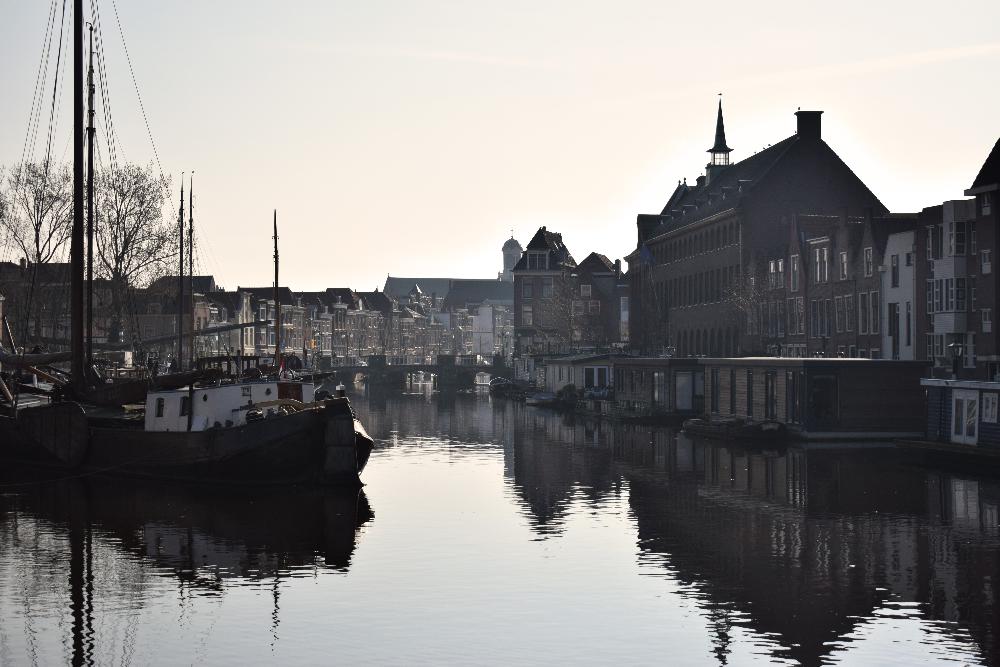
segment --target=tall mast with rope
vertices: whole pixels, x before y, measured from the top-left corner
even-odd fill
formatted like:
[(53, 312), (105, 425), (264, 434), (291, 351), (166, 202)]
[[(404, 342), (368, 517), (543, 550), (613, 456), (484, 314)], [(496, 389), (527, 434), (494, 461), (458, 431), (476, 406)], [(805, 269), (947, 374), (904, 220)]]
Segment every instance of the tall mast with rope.
[(184, 174), (182, 171), (179, 214), (178, 216), (179, 234), (179, 265), (178, 288), (177, 319), (176, 325), (177, 333), (177, 352), (175, 358), (177, 366), (177, 371), (183, 370), (182, 364), (183, 360), (182, 350), (183, 348), (183, 333), (184, 329), (183, 325), (184, 301), (184, 184), (183, 182)]
[(278, 237), (276, 212), (275, 208), (274, 213), (273, 233), (274, 247), (274, 294), (273, 294), (275, 305), (275, 349), (274, 366), (276, 370), (280, 371), (281, 367), (281, 308), (279, 290), (279, 266)]
[(93, 281), (94, 239), (94, 140), (95, 136), (94, 119), (94, 76), (93, 59), (94, 55), (93, 46), (93, 23), (89, 27), (89, 40), (88, 97), (87, 156), (87, 264), (86, 281), (87, 285), (86, 316), (86, 363), (89, 369), (93, 362), (93, 302), (94, 298)]
[(84, 288), (84, 142), (83, 11), (83, 0), (74, 0), (73, 23), (73, 35), (74, 55), (73, 59), (74, 89), (73, 114), (74, 120), (73, 153), (74, 165), (73, 176), (74, 188), (70, 270), (71, 274), (71, 380), (74, 389), (81, 393), (85, 390), (84, 369), (84, 310), (83, 306)]
[(194, 336), (194, 315), (193, 311), (194, 297), (194, 286), (193, 247), (194, 243), (193, 234), (193, 177), (194, 171), (189, 178), (188, 232), (188, 274), (191, 280), (191, 288), (192, 310), (191, 317), (189, 321), (189, 330), (190, 334), (189, 343), (189, 347), (191, 366), (193, 367), (195, 359)]

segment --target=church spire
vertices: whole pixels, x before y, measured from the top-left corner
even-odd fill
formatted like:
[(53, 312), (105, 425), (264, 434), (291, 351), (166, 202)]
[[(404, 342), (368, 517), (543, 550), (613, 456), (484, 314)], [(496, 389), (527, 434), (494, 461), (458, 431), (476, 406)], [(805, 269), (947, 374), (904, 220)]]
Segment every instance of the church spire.
[(721, 104), (721, 93), (720, 96), (717, 117), (715, 140), (714, 146), (707, 151), (712, 154), (711, 165), (729, 165), (729, 153), (733, 150), (727, 146), (725, 132), (723, 114)]

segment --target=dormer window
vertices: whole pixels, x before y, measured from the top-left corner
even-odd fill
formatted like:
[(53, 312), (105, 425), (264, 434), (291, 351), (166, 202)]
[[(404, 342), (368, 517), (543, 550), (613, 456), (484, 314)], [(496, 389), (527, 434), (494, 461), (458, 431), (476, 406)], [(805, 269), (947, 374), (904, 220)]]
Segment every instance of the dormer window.
[(528, 270), (544, 270), (548, 268), (547, 263), (547, 252), (528, 252)]

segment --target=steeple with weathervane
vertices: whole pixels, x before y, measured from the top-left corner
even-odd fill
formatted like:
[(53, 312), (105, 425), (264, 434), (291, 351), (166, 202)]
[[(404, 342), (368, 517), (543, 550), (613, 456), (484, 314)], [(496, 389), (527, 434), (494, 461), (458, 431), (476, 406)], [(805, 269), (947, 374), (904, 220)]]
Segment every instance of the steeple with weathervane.
[(711, 156), (710, 161), (706, 167), (706, 185), (710, 183), (716, 175), (730, 165), (729, 155), (732, 151), (726, 142), (725, 130), (721, 102), (721, 94), (720, 92), (715, 137), (715, 141), (713, 147), (708, 150)]

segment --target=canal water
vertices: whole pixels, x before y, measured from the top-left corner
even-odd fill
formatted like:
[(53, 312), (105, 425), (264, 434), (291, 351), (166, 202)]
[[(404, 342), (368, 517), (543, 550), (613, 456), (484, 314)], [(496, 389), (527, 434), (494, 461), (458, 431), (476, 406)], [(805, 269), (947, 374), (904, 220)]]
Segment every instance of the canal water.
[(377, 442), (360, 495), (301, 489), (204, 489), (93, 478), (27, 481), (22, 473), (0, 472), (0, 665), (59, 664), (569, 664), (997, 664), (1000, 584), (1000, 482), (971, 473), (933, 471), (881, 449), (752, 450), (691, 440), (665, 429), (595, 423), (480, 395), (439, 396), (418, 392), (355, 398), (355, 406)]

